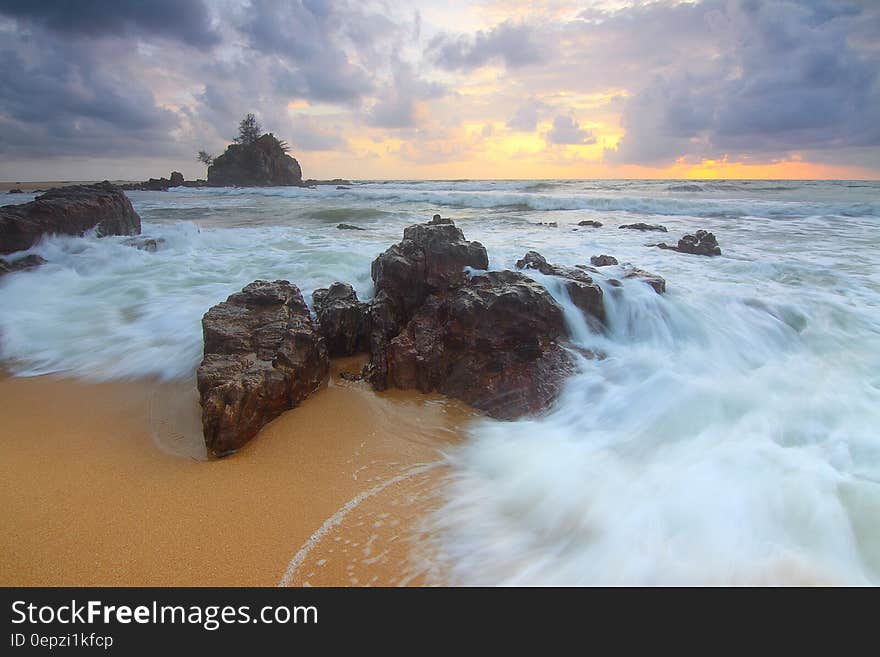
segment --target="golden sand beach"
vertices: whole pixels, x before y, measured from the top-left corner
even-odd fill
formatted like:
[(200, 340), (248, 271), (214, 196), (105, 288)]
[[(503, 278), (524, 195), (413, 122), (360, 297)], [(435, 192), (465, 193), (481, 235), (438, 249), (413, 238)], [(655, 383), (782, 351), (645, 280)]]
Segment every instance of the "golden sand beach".
[(221, 460), (206, 460), (200, 437), (197, 394), (193, 385), (137, 381), (92, 383), (49, 377), (0, 379), (0, 399), (4, 420), (0, 428), (0, 581), (2, 585), (388, 585), (426, 583), (424, 572), (411, 558), (411, 527), (431, 503), (431, 492), (442, 473), (441, 450), (457, 441), (472, 412), (458, 402), (412, 393), (375, 394), (366, 384), (339, 379), (337, 362), (329, 382), (306, 402), (272, 422), (238, 454)]

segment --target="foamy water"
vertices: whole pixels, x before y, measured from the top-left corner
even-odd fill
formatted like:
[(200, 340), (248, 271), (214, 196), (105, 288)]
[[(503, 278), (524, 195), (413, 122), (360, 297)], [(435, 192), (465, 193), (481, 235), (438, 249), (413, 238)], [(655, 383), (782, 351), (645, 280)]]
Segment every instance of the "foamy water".
[[(313, 289), (340, 280), (351, 282), (363, 298), (373, 294), (368, 265), (377, 254), (399, 239), (405, 226), (440, 212), (455, 219), (466, 235), (487, 245), (492, 269), (508, 268), (530, 248), (554, 262), (572, 266), (602, 252), (666, 277), (669, 293), (661, 297), (636, 279), (606, 290), (607, 333), (592, 333), (550, 281), (547, 286), (565, 308), (577, 344), (607, 354), (604, 360), (584, 361), (554, 410), (540, 418), (516, 422), (479, 421), (461, 448), (449, 455), (453, 473), (429, 532), (443, 569), (456, 584), (621, 584), (880, 583), (880, 184), (863, 182), (463, 181), (366, 183), (349, 189), (176, 189), (167, 193), (131, 192), (147, 236), (165, 240), (157, 253), (136, 252), (117, 238), (49, 238), (31, 250), (49, 260), (48, 266), (0, 279), (0, 356), (17, 375), (63, 372), (84, 378), (191, 377), (201, 356), (201, 316), (209, 307), (256, 278), (286, 278), (299, 285), (308, 299)], [(671, 241), (699, 227), (714, 231), (725, 255), (703, 259), (645, 247), (648, 242)], [(669, 234), (617, 230), (618, 225), (640, 221), (664, 224)], [(602, 221), (604, 228), (574, 228), (584, 218)], [(340, 221), (363, 226), (367, 231), (337, 231)]]

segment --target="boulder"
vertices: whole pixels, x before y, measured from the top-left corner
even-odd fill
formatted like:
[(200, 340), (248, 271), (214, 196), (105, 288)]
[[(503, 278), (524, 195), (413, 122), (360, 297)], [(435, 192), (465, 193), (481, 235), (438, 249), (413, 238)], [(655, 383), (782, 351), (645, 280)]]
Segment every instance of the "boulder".
[(652, 231), (667, 232), (667, 227), (660, 225), (655, 225), (643, 223), (636, 223), (632, 224), (622, 225), (618, 227), (621, 229), (627, 229), (643, 231)]
[(633, 278), (641, 280), (653, 288), (659, 294), (665, 293), (666, 289), (666, 283), (664, 278), (641, 269), (630, 265), (624, 265), (625, 270), (622, 278), (628, 279)]
[(285, 146), (269, 132), (250, 144), (231, 144), (224, 153), (215, 158), (208, 170), (208, 184), (214, 186), (285, 186), (302, 184), (302, 173), (299, 163), (285, 151)]
[(0, 253), (10, 253), (30, 248), (45, 234), (56, 234), (83, 235), (87, 230), (96, 229), (98, 236), (140, 234), (141, 222), (130, 201), (119, 187), (105, 181), (91, 185), (77, 185), (50, 190), (28, 203), (0, 207)]
[(326, 288), (317, 289), (313, 294), (313, 303), (320, 333), (323, 337), (330, 357), (347, 356), (369, 350), (369, 339), (368, 304), (360, 302), (354, 289), (348, 284), (337, 282)]
[(593, 227), (597, 228), (602, 227), (603, 224), (600, 222), (592, 220), (585, 220), (578, 223), (578, 226), (587, 227)]
[(165, 244), (165, 238), (150, 238), (142, 236), (125, 239), (122, 243), (127, 246), (148, 252), (156, 252), (159, 248), (161, 246)]
[(468, 279), (465, 267), (483, 271), (488, 268), (488, 256), (485, 248), (480, 243), (466, 240), (461, 230), (455, 226), (452, 220), (435, 215), (431, 222), (406, 227), (402, 242), (392, 246), (374, 260), (371, 267), (371, 273), (377, 292), (385, 292), (389, 300), (402, 315), (401, 320), (407, 320), (430, 294), (461, 285)]
[(218, 457), (233, 453), (254, 437), (263, 426), (285, 411), (295, 407), (319, 387), (328, 374), (329, 362), (324, 340), (312, 323), (309, 311), (298, 288), (286, 281), (256, 281), (209, 310), (203, 318), (204, 358), (197, 371), (197, 383), (201, 401), (204, 438), (209, 451)]
[(596, 256), (591, 256), (590, 261), (593, 266), (597, 267), (610, 266), (619, 264), (617, 259), (615, 257), (607, 255), (600, 255)]
[(602, 289), (593, 280), (585, 268), (559, 266), (548, 263), (542, 255), (534, 251), (529, 251), (523, 258), (516, 262), (517, 269), (529, 269), (538, 271), (544, 275), (557, 277), (564, 279), (566, 289), (572, 302), (584, 313), (587, 320), (597, 328), (605, 322), (605, 314)]
[(694, 235), (687, 234), (679, 240), (677, 246), (673, 246), (662, 243), (650, 245), (669, 250), (696, 255), (711, 256), (716, 256), (721, 255), (721, 250), (713, 233), (703, 230), (698, 230)]
[(436, 391), (461, 400), (497, 418), (511, 419), (545, 410), (556, 399), (564, 379), (573, 369), (571, 357), (559, 343), (567, 334), (562, 310), (544, 288), (519, 272), (502, 271), (476, 275), (461, 286), (430, 295), (401, 332), (389, 342), (386, 353), (388, 384), (400, 388), (414, 388), (423, 392)]
[(40, 256), (35, 254), (31, 254), (13, 261), (8, 261), (0, 258), (0, 276), (10, 273), (32, 269), (46, 263), (46, 260)]

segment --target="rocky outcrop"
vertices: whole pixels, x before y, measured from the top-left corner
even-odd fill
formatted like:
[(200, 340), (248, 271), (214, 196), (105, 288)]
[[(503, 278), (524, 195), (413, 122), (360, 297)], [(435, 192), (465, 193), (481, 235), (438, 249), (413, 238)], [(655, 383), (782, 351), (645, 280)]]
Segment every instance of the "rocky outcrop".
[(0, 258), (0, 276), (10, 273), (32, 269), (46, 263), (46, 260), (35, 253), (13, 261), (8, 261)]
[[(186, 186), (187, 184), (182, 174), (176, 171), (172, 171), (169, 178), (151, 178), (147, 181), (124, 184), (120, 187), (127, 191), (166, 191), (172, 187)], [(191, 184), (188, 186), (199, 186)]]
[(619, 264), (617, 259), (615, 257), (607, 255), (600, 255), (596, 256), (591, 256), (590, 262), (592, 266), (599, 267), (610, 266)]
[(529, 269), (538, 271), (544, 275), (557, 277), (563, 280), (571, 302), (585, 314), (585, 318), (597, 328), (605, 322), (605, 315), (602, 289), (593, 280), (585, 268), (559, 266), (548, 263), (542, 255), (534, 251), (529, 251), (523, 258), (516, 262), (517, 269)]
[(10, 253), (30, 248), (45, 234), (83, 235), (87, 231), (96, 229), (98, 236), (140, 234), (142, 221), (133, 208), (130, 201), (119, 187), (105, 181), (91, 185), (77, 185), (50, 190), (28, 203), (0, 207), (0, 253)]
[(313, 294), (313, 303), (320, 333), (324, 338), (329, 356), (333, 357), (350, 355), (368, 350), (370, 329), (368, 313), (368, 304), (360, 302), (352, 286), (344, 283), (336, 282), (328, 288), (317, 289)]
[(621, 229), (628, 229), (642, 231), (652, 231), (667, 232), (667, 227), (660, 225), (655, 225), (643, 223), (636, 223), (632, 224), (622, 225), (618, 227)]
[(555, 400), (565, 376), (572, 371), (571, 358), (558, 342), (567, 335), (562, 311), (545, 289), (529, 278), (517, 272), (501, 271), (475, 276), (461, 286), (429, 296), (402, 331), (390, 341), (386, 352), (388, 384), (400, 388), (414, 388), (424, 392), (437, 391), (464, 401), (494, 417), (508, 419), (544, 410)]
[(585, 227), (593, 227), (597, 228), (602, 227), (603, 224), (600, 222), (592, 220), (579, 221), (578, 226)]
[(302, 173), (299, 163), (285, 151), (285, 146), (269, 132), (250, 144), (231, 144), (225, 152), (214, 159), (208, 170), (208, 183), (212, 186), (285, 186), (302, 184)]
[(662, 243), (652, 245), (661, 248), (695, 255), (712, 256), (717, 256), (721, 255), (721, 250), (713, 233), (703, 230), (698, 230), (694, 235), (687, 234), (679, 240), (677, 246), (673, 246)]
[(664, 278), (641, 269), (630, 265), (624, 265), (624, 272), (622, 278), (627, 279), (635, 278), (644, 282), (653, 288), (658, 294), (662, 294), (666, 292), (666, 282)]
[(488, 268), (488, 254), (482, 244), (466, 240), (461, 230), (457, 228), (451, 219), (442, 219), (437, 214), (431, 222), (409, 226), (404, 231), (403, 241), (392, 246), (374, 260), (371, 267), (371, 273), (377, 292), (384, 292), (400, 314), (401, 320), (407, 320), (429, 295), (462, 285), (467, 279), (466, 266), (475, 270), (484, 270)]
[(197, 383), (201, 401), (204, 438), (209, 451), (216, 456), (224, 456), (234, 452), (255, 436), (260, 429), (283, 412), (296, 406), (318, 388), (328, 373), (329, 363), (324, 340), (313, 325), (308, 308), (296, 286), (283, 281), (256, 281), (209, 310), (202, 320), (204, 339), (204, 358), (197, 371)]

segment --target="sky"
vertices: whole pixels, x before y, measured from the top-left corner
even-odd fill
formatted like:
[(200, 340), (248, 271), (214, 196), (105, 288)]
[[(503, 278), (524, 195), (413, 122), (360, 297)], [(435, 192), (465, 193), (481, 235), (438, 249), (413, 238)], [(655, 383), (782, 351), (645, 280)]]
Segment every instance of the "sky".
[(876, 0), (705, 0), (694, 2), (515, 0), (393, 2), (377, 0), (0, 0), (0, 181), (122, 179), (139, 180), (180, 170), (188, 180), (206, 175), (195, 155), (201, 149), (219, 155), (235, 135), (239, 119), (254, 112), (264, 128), (288, 142), (306, 177), (365, 179), (561, 178), (880, 178), (880, 3)]

